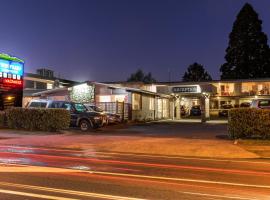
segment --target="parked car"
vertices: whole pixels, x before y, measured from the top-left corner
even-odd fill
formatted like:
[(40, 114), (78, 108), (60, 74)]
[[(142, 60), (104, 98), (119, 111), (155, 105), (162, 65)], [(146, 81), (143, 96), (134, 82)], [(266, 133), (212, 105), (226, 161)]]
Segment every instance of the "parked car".
[(219, 116), (222, 117), (228, 117), (228, 113), (230, 112), (228, 112), (232, 107), (233, 109), (233, 105), (229, 104), (224, 104), (221, 106), (221, 110), (219, 110)]
[(106, 124), (111, 124), (120, 123), (121, 121), (121, 116), (117, 114), (112, 113), (104, 111), (103, 109), (95, 105), (91, 104), (85, 104), (86, 107), (90, 110), (101, 113), (105, 115), (106, 115)]
[(246, 107), (250, 107), (251, 105), (251, 103), (247, 102), (242, 102), (240, 105), (241, 108)]
[(250, 107), (253, 108), (268, 109), (270, 109), (270, 99), (254, 99), (252, 102)]
[(190, 110), (190, 116), (200, 116), (201, 114), (201, 109), (199, 105), (194, 105), (196, 106), (192, 106)]
[(69, 111), (70, 111), (71, 117), (70, 126), (75, 127), (79, 127), (82, 131), (86, 131), (90, 129), (91, 128), (95, 129), (101, 127), (103, 121), (105, 117), (105, 115), (98, 112), (93, 111), (89, 111), (83, 104), (79, 103), (71, 102), (67, 101), (63, 101), (43, 100), (33, 100), (26, 106), (29, 108), (63, 108)]

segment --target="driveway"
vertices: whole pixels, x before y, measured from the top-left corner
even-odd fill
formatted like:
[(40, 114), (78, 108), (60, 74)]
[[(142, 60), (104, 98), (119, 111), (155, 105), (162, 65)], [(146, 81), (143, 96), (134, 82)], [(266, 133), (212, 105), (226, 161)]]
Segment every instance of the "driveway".
[(52, 147), (63, 148), (82, 149), (89, 152), (102, 151), (149, 154), (161, 155), (199, 157), (222, 158), (258, 158), (259, 156), (254, 153), (245, 150), (239, 146), (234, 144), (233, 141), (226, 139), (227, 128), (225, 124), (212, 124), (190, 123), (182, 123), (161, 122), (157, 123), (150, 123), (138, 125), (124, 125), (110, 126), (97, 131), (91, 131), (87, 133), (83, 133), (77, 130), (70, 130), (60, 134), (35, 133), (31, 133), (24, 131), (4, 130), (0, 130), (0, 145), (12, 145), (33, 146)]

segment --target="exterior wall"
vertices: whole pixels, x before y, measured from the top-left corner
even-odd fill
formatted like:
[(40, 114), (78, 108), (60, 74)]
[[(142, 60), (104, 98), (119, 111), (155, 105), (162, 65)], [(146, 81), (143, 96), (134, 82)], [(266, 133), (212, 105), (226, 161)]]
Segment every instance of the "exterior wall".
[[(156, 119), (155, 118), (155, 113), (154, 100), (155, 102), (154, 96), (147, 95), (141, 94), (140, 93), (141, 97), (141, 107), (137, 109), (132, 108), (132, 120), (144, 121), (148, 121)], [(131, 103), (134, 104), (134, 102)]]

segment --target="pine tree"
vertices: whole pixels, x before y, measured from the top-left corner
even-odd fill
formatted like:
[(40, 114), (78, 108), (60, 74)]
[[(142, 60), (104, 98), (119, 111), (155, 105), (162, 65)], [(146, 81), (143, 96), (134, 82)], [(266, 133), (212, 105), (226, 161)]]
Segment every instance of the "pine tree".
[(149, 83), (153, 83), (157, 81), (153, 78), (151, 73), (149, 72), (146, 76), (144, 73), (141, 69), (138, 69), (134, 74), (133, 72), (127, 80), (127, 82), (142, 82), (147, 84)]
[(195, 62), (196, 63), (194, 63), (188, 67), (187, 72), (186, 71), (183, 77), (182, 76), (182, 81), (190, 82), (193, 81), (209, 81), (213, 79), (211, 77), (201, 64), (199, 64)]
[(240, 79), (257, 78), (270, 77), (270, 52), (269, 47), (267, 43), (267, 36), (262, 31), (262, 21), (258, 17), (258, 15), (250, 4), (246, 3), (240, 11), (233, 25), (232, 31), (229, 36), (229, 44), (226, 53), (225, 57), (226, 63), (223, 64), (220, 69), (221, 73), (221, 79)]

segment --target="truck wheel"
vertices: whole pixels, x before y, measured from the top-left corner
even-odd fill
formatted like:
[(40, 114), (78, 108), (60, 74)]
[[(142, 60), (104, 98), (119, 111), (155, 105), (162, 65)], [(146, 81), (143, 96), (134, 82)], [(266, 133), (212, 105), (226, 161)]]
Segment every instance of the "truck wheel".
[(91, 124), (86, 120), (81, 120), (79, 125), (80, 129), (80, 130), (84, 132), (89, 130), (91, 128)]

